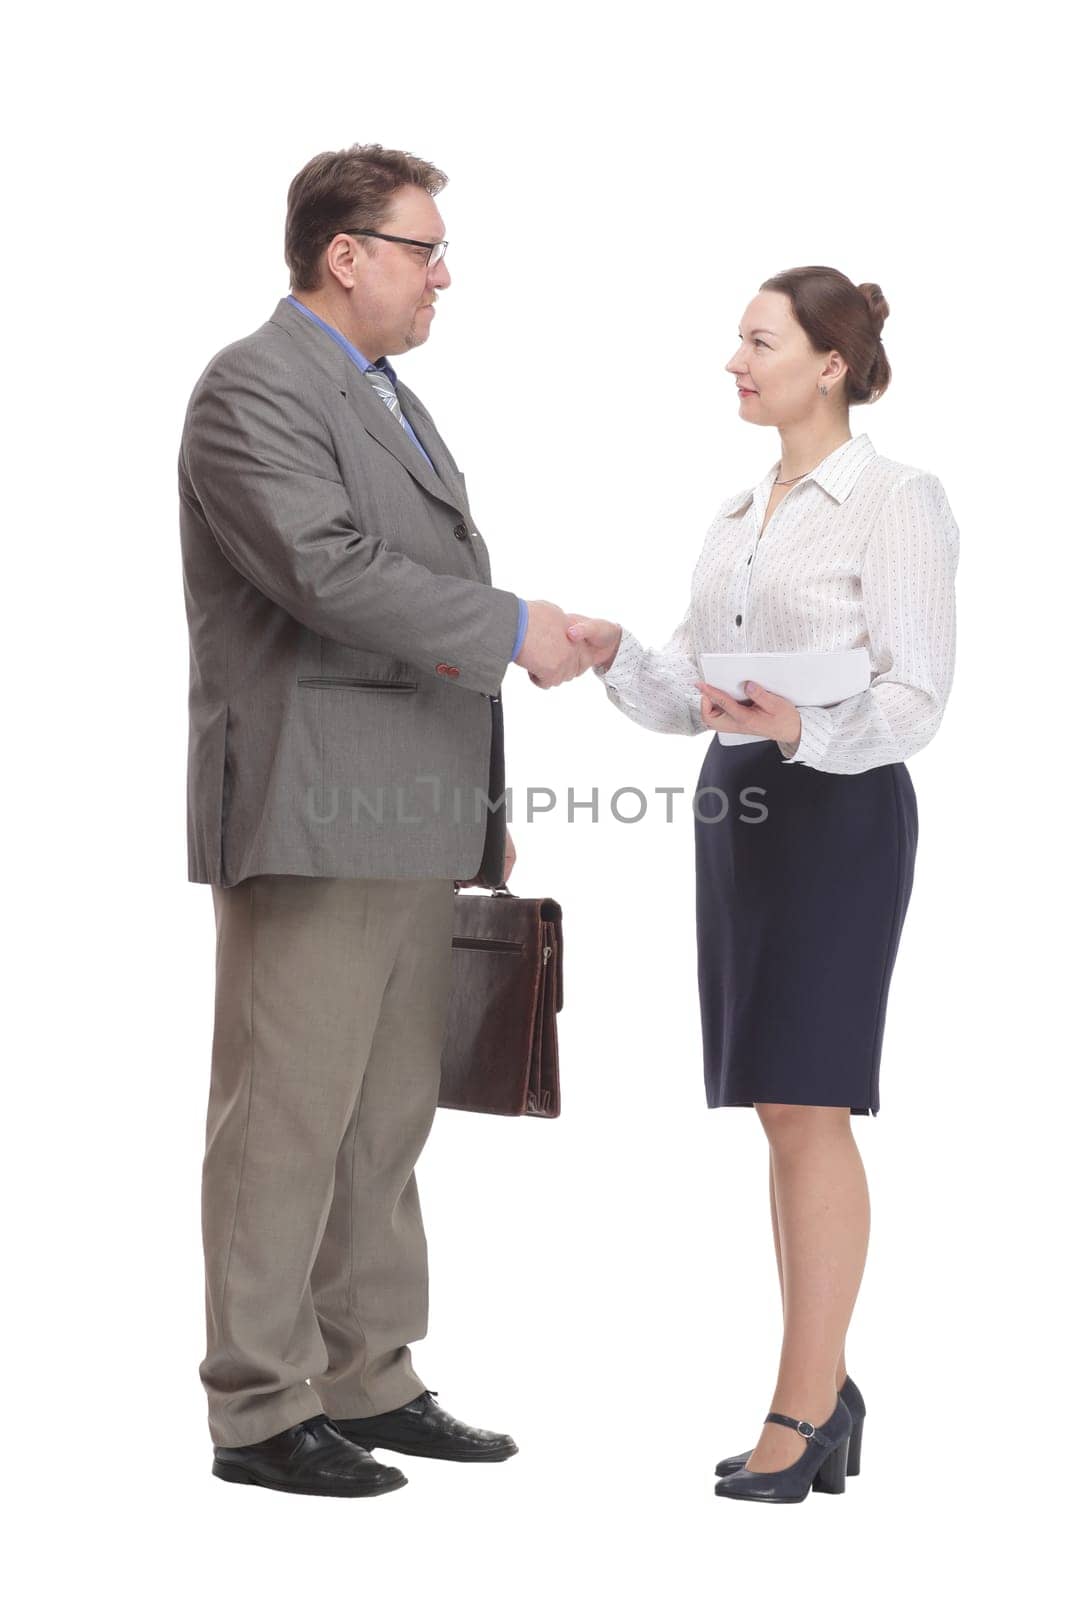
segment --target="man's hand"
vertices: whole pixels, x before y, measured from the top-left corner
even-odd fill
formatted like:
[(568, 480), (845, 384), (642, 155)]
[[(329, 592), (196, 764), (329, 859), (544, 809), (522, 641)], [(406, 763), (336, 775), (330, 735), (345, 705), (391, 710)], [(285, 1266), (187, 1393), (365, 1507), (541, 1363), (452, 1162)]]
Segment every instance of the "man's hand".
[(590, 619), (576, 614), (568, 618), (567, 636), (578, 645), (582, 672), (591, 666), (609, 668), (614, 661), (621, 639), (622, 630), (621, 625), (600, 619)]
[[(506, 884), (515, 864), (516, 858), (516, 849), (509, 829), (506, 829), (506, 841), (503, 872), (501, 883)], [(459, 889), (478, 886), (478, 879), (473, 880), (454, 880), (454, 888)]]
[(567, 636), (567, 616), (557, 605), (543, 601), (529, 602), (527, 630), (522, 647), (516, 659), (516, 664), (526, 669), (535, 685), (544, 688), (555, 687), (579, 675), (582, 668), (577, 647)]
[(506, 844), (502, 884), (506, 884), (514, 867), (516, 859), (516, 850), (509, 828), (506, 832)]

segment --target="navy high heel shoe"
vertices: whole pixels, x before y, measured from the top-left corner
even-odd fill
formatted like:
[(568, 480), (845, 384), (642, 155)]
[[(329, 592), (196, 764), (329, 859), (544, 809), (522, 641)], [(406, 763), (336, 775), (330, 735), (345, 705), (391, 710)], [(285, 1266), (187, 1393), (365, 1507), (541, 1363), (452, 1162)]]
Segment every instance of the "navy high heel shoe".
[[(853, 1428), (850, 1436), (846, 1471), (848, 1476), (857, 1476), (860, 1470), (863, 1424), (866, 1412), (865, 1402), (859, 1388), (847, 1374), (844, 1383), (839, 1391), (839, 1397), (844, 1400), (852, 1418)], [(744, 1467), (752, 1450), (725, 1458), (714, 1467), (716, 1477), (731, 1474)], [(819, 1486), (814, 1485), (817, 1492)]]
[(787, 1468), (773, 1472), (750, 1471), (746, 1466), (721, 1478), (715, 1486), (716, 1496), (780, 1503), (796, 1503), (803, 1500), (816, 1484), (822, 1492), (836, 1494), (845, 1493), (848, 1446), (853, 1421), (844, 1400), (839, 1396), (834, 1411), (828, 1419), (817, 1427), (808, 1421), (802, 1421), (777, 1412), (768, 1413), (766, 1419), (797, 1430), (807, 1441), (804, 1452), (798, 1460)]

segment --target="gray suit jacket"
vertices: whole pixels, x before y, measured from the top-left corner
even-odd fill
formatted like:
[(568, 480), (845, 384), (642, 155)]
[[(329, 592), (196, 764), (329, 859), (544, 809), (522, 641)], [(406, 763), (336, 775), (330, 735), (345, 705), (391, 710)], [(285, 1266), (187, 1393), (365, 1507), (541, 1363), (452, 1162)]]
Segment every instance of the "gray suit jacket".
[(339, 345), (283, 299), (261, 329), (217, 353), (197, 382), (188, 405), (179, 460), (180, 523), (190, 647), (188, 794), (189, 879), (229, 886), (259, 872), (336, 877), (474, 878), (496, 885), (502, 876), (505, 826), (501, 682), (515, 644), (519, 597), (491, 586), (490, 559), (472, 517), (462, 476), (418, 397), (400, 383), (400, 403), (437, 469), (436, 474)]

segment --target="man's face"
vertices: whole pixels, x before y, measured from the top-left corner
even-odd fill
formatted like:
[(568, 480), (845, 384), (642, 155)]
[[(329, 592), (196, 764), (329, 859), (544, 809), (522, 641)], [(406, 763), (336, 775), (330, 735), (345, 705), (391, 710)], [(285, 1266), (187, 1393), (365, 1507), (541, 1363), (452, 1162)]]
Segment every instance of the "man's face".
[[(427, 269), (428, 252), (408, 244), (360, 237), (357, 242), (368, 247), (360, 250), (352, 305), (360, 324), (367, 328), (376, 349), (383, 355), (399, 354), (424, 342), (429, 336), (437, 293), (452, 281), (444, 260)], [(407, 186), (394, 196), (390, 209), (376, 231), (431, 243), (445, 239), (445, 226), (433, 198), (417, 186)]]

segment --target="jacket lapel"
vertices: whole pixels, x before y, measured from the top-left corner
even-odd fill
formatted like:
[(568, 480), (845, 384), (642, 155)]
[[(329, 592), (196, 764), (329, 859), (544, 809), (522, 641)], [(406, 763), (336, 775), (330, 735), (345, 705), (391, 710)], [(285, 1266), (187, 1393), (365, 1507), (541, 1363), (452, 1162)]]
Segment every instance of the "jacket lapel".
[[(463, 483), (452, 466), (446, 449), (429, 414), (418, 397), (401, 380), (398, 385), (397, 392), (404, 414), (412, 425), (432, 461), (438, 478), (445, 487), (450, 501), (463, 511), (469, 512), (469, 505)], [(415, 454), (420, 455), (416, 447)]]
[(346, 399), (361, 424), (416, 480), (429, 494), (460, 511), (467, 510), (461, 486), (443, 458), (439, 440), (427, 414), (406, 386), (397, 392), (403, 409), (417, 431), (435, 466), (444, 468), (438, 474), (429, 466), (403, 426), (386, 407), (348, 356), (325, 332), (283, 299), (270, 320), (295, 337), (317, 367), (326, 371)]
[[(450, 474), (438, 474), (434, 469), (439, 462), (433, 447), (435, 441), (424, 436), (426, 430), (420, 430), (420, 437), (435, 466), (429, 466), (401, 422), (391, 413), (352, 362), (346, 356), (345, 391), (348, 402), (362, 424), (415, 478), (428, 493), (459, 510), (463, 509), (461, 501), (457, 500)], [(397, 390), (400, 403), (413, 426), (417, 426), (410, 404), (410, 391)]]

